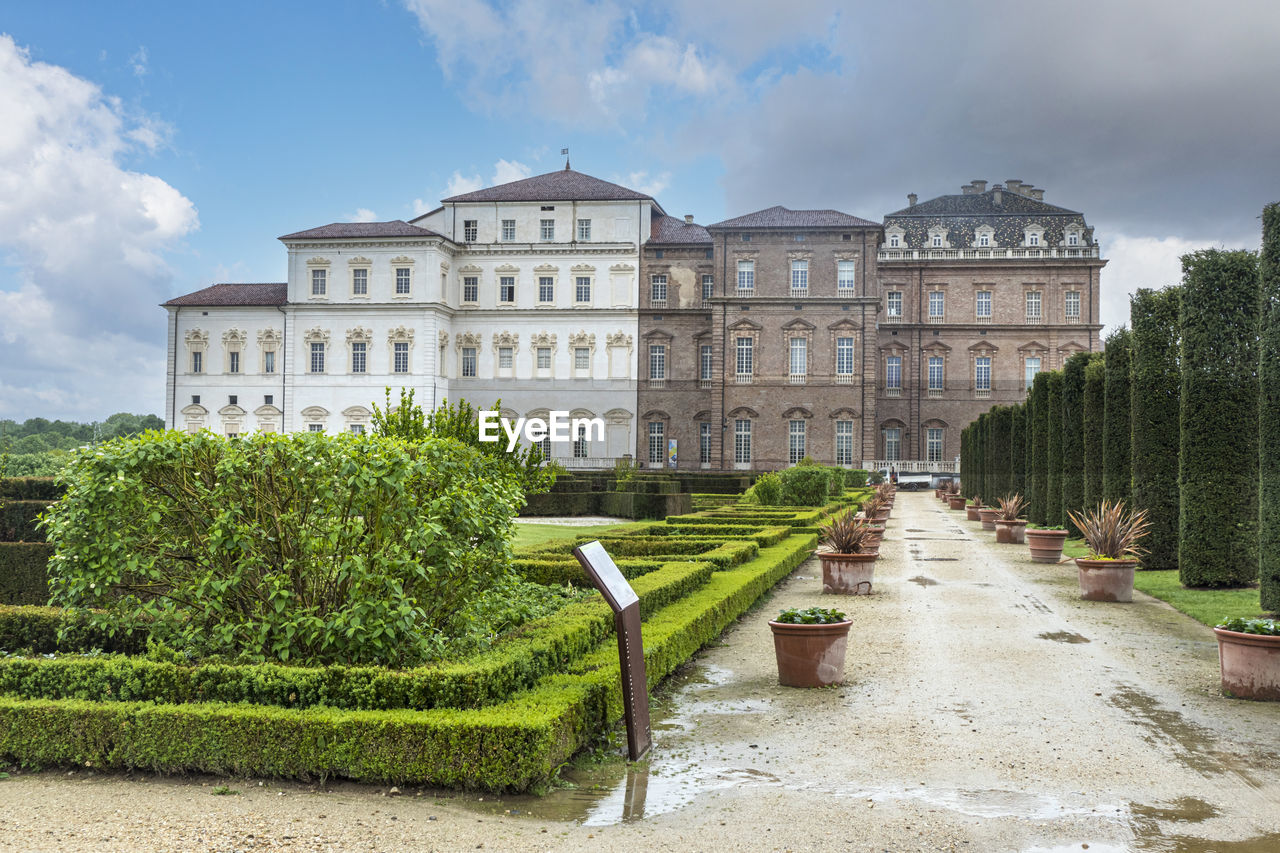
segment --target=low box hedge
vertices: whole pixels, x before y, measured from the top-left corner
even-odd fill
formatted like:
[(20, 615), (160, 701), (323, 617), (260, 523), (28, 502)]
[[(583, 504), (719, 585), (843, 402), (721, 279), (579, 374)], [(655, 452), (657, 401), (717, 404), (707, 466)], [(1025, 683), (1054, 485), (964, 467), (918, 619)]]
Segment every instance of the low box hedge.
[(58, 608), (43, 606), (12, 606), (0, 605), (0, 653), (26, 650), (36, 654), (51, 654), (61, 652), (77, 653), (95, 649), (110, 653), (137, 654), (146, 650), (146, 637), (144, 632), (118, 632), (114, 634), (88, 624), (85, 613), (73, 614)]
[[(571, 554), (562, 555), (544, 554), (539, 558), (523, 558), (518, 556), (512, 562), (512, 569), (527, 581), (545, 585), (561, 585), (570, 584), (581, 587), (593, 586), (581, 566)], [(627, 559), (614, 560), (623, 576), (630, 580), (658, 569), (663, 565), (663, 561), (657, 560)]]
[(49, 600), (47, 564), (53, 553), (53, 546), (42, 542), (26, 543), (0, 542), (0, 604), (11, 605), (45, 605)]
[(0, 505), (0, 542), (45, 542), (45, 536), (38, 526), (38, 517), (51, 503), (46, 500), (14, 500), (6, 499)]

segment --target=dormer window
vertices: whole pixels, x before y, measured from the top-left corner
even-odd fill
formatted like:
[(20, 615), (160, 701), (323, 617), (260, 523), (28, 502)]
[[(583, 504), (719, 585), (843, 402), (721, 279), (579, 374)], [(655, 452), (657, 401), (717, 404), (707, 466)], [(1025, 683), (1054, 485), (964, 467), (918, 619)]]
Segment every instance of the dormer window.
[(986, 234), (980, 234), (979, 237), (979, 246), (984, 247), (988, 247), (990, 244), (990, 235)]
[(943, 240), (941, 234), (933, 234), (931, 237), (931, 243), (932, 247), (937, 248), (941, 248), (943, 244)]
[(936, 226), (928, 230), (929, 247), (936, 249), (952, 248), (947, 238), (947, 228), (943, 226)]
[(1078, 245), (1079, 241), (1079, 234), (1072, 232), (1074, 233), (1069, 234), (1067, 238), (1068, 245), (1073, 246)]
[(1024, 246), (1031, 247), (1038, 247), (1042, 245), (1043, 239), (1044, 227), (1037, 224), (1031, 224), (1024, 228)]
[(1028, 245), (1031, 246), (1039, 246), (1039, 241), (1040, 235), (1037, 233), (1030, 233), (1027, 235)]

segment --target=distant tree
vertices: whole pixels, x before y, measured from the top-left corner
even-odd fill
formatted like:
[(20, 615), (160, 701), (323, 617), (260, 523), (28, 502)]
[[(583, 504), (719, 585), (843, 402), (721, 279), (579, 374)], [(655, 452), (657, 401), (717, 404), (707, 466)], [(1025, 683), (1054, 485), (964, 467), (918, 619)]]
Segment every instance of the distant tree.
[(1032, 446), (1031, 457), (1028, 461), (1031, 474), (1031, 494), (1027, 517), (1030, 522), (1036, 524), (1046, 524), (1048, 516), (1047, 506), (1048, 484), (1048, 453), (1049, 377), (1046, 372), (1040, 372), (1034, 377), (1031, 395), (1031, 434)]
[(1062, 451), (1063, 462), (1062, 485), (1063, 521), (1074, 537), (1080, 535), (1067, 513), (1072, 512), (1079, 514), (1084, 507), (1084, 411), (1085, 369), (1092, 355), (1089, 351), (1074, 354), (1066, 360), (1063, 370), (1062, 401), (1063, 422)]
[(1178, 356), (1179, 289), (1173, 287), (1163, 290), (1139, 289), (1131, 299), (1130, 310), (1132, 329), (1131, 447), (1132, 492), (1134, 509), (1146, 511), (1151, 528), (1144, 540), (1146, 551), (1141, 564), (1147, 569), (1175, 569), (1178, 563), (1179, 487), (1178, 483), (1180, 383)]
[(1027, 478), (1025, 466), (1026, 458), (1026, 420), (1027, 408), (1025, 403), (1010, 407), (1010, 479), (1009, 492), (1026, 496)]
[(1083, 507), (1088, 510), (1097, 507), (1103, 499), (1103, 469), (1104, 465), (1103, 434), (1105, 419), (1105, 366), (1103, 353), (1093, 353), (1085, 368), (1085, 386), (1083, 400), (1084, 437), (1083, 446), (1084, 476)]
[(1130, 443), (1131, 333), (1127, 328), (1121, 328), (1109, 335), (1105, 344), (1105, 386), (1103, 448), (1103, 498), (1109, 501), (1131, 501)]

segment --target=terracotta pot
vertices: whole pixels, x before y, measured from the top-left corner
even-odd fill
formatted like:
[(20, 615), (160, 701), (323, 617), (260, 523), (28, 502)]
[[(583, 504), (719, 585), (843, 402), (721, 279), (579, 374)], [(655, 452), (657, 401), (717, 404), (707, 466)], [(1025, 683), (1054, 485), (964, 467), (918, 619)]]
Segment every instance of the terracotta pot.
[(885, 522), (888, 520), (890, 513), (890, 508), (886, 507), (880, 510), (876, 515), (874, 520), (878, 522)]
[(940, 499), (943, 497), (943, 492), (941, 488), (937, 488), (934, 490), (935, 494), (935, 498)]
[(827, 594), (842, 594), (865, 595), (871, 593), (874, 563), (878, 556), (878, 542), (875, 551), (870, 553), (842, 554), (823, 552), (818, 553), (823, 569), (823, 592)]
[(1052, 530), (1026, 529), (1025, 536), (1033, 561), (1044, 563), (1057, 563), (1061, 558), (1062, 547), (1067, 534), (1066, 530)]
[(996, 518), (998, 511), (995, 507), (982, 507), (978, 511), (983, 530), (996, 530)]
[(849, 620), (839, 623), (818, 625), (792, 624), (769, 622), (773, 634), (780, 684), (784, 686), (803, 687), (822, 687), (842, 681), (848, 633), (853, 621)]
[(1094, 601), (1132, 602), (1135, 567), (1139, 564), (1137, 560), (1095, 560), (1078, 557), (1075, 561), (1078, 567), (1079, 585), (1082, 599)]
[(1005, 521), (1007, 520), (995, 520), (996, 542), (1003, 544), (1024, 544), (1027, 521), (1023, 519)]
[(957, 495), (953, 495), (948, 498), (949, 509), (954, 510), (965, 509), (966, 498)]
[(965, 507), (967, 515), (967, 520), (972, 521), (981, 521), (979, 513), (981, 507), (977, 505), (969, 505)]
[(1214, 628), (1219, 645), (1222, 690), (1237, 698), (1271, 701), (1280, 701), (1280, 636), (1249, 634)]

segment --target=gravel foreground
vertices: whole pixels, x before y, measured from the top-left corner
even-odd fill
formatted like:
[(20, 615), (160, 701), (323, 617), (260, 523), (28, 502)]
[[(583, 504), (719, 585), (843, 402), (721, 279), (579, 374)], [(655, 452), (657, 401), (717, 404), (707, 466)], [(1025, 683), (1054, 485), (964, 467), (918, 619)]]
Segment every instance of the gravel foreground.
[[(992, 536), (925, 494), (900, 493), (877, 564), (874, 595), (835, 599), (821, 594), (820, 567), (811, 559), (671, 681), (654, 703), (654, 752), (632, 767), (615, 756), (565, 773), (567, 786), (539, 799), (356, 785), (50, 770), (0, 779), (0, 851), (361, 851), (758, 850), (947, 851), (1269, 853), (1280, 850), (1280, 704), (1227, 700), (1218, 691), (1217, 651), (1212, 631), (1139, 592), (1133, 605), (1080, 602), (1073, 565), (1031, 564), (1024, 546), (996, 546)], [(841, 606), (853, 619), (844, 687), (818, 690), (779, 688), (767, 619), (783, 606)]]

